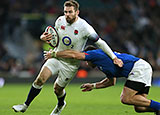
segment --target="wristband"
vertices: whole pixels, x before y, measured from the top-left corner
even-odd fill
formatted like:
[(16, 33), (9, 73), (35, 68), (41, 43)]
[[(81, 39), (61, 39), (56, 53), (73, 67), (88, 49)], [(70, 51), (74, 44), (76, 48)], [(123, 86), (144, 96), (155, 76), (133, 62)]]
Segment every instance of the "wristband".
[(54, 52), (54, 57), (57, 57), (57, 51)]
[(52, 52), (51, 55), (52, 58), (54, 58), (54, 52)]
[(52, 58), (56, 57), (57, 51), (53, 51), (51, 54), (51, 57), (54, 57)]

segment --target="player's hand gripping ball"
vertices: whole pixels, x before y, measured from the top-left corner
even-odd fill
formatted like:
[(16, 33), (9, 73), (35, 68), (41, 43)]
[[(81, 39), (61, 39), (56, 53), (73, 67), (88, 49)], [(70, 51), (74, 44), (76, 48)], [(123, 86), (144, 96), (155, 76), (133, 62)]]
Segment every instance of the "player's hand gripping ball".
[(52, 38), (50, 41), (50, 45), (55, 48), (56, 47), (58, 46), (59, 42), (59, 36), (56, 29), (54, 27), (50, 26), (48, 26), (45, 30), (45, 32), (49, 32), (47, 33), (52, 34), (53, 37)]

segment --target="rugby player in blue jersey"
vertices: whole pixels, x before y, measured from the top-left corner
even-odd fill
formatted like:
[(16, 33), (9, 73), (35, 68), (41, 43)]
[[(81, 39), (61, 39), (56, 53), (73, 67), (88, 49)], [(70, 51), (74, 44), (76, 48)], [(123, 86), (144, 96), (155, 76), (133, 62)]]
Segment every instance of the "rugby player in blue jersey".
[(50, 51), (45, 53), (44, 56), (46, 60), (52, 57), (53, 55), (57, 57), (66, 58), (70, 58), (87, 61), (88, 65), (94, 67), (98, 67), (102, 72), (106, 74), (107, 77), (103, 80), (99, 82), (93, 83), (87, 83), (82, 85), (81, 87), (83, 92), (90, 91), (93, 89), (97, 89), (104, 88), (115, 85), (116, 83), (116, 78), (123, 77), (127, 79), (120, 97), (122, 103), (125, 104), (129, 105), (133, 105), (136, 112), (155, 112), (156, 115), (160, 115), (160, 103), (152, 100), (147, 99), (147, 98), (151, 84), (152, 76), (152, 69), (149, 63), (144, 60), (129, 54), (122, 53), (118, 53), (114, 52), (114, 53), (117, 57), (123, 61), (123, 67), (119, 67), (113, 63), (112, 59), (107, 55), (100, 49), (96, 49), (95, 47), (91, 46), (90, 46), (86, 48), (84, 52), (80, 52), (72, 50), (67, 50), (59, 52)]

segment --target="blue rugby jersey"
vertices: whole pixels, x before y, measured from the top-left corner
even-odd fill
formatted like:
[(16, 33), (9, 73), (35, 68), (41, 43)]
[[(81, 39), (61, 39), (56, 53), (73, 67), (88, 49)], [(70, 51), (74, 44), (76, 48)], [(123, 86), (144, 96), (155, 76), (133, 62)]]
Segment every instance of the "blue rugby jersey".
[(140, 58), (135, 57), (135, 56), (123, 53), (118, 53), (114, 52), (114, 53), (118, 58), (122, 60), (124, 64), (122, 68), (121, 68), (114, 64), (112, 59), (100, 49), (96, 49), (98, 50), (90, 50), (86, 52), (85, 53), (85, 61), (90, 61), (94, 64), (103, 72), (108, 76), (106, 77), (128, 77), (129, 74), (133, 67), (134, 63), (140, 59)]

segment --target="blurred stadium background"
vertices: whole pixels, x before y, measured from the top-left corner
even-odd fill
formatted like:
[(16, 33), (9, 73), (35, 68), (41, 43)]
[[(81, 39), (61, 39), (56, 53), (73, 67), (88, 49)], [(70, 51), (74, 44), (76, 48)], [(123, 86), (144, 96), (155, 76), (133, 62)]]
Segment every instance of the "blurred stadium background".
[[(43, 63), (43, 50), (48, 50), (49, 46), (40, 40), (39, 38), (47, 25), (54, 25), (54, 22), (58, 16), (63, 15), (63, 4), (65, 0), (0, 0), (0, 88), (0, 110), (0, 114), (7, 115), (12, 115), (17, 114), (10, 110), (14, 104), (22, 103), (26, 97), (31, 84), (37, 75)], [(80, 17), (84, 18), (87, 22), (91, 24), (100, 36), (110, 45), (113, 50), (132, 54), (145, 59), (152, 65), (154, 71), (153, 76), (153, 86), (150, 93), (151, 98), (159, 101), (159, 94), (160, 78), (160, 17), (159, 13), (160, 9), (160, 0), (77, 0), (80, 4)], [(68, 92), (67, 101), (69, 101), (69, 105), (64, 111), (65, 115), (106, 115), (106, 113), (109, 115), (134, 115), (136, 114), (131, 106), (126, 106), (121, 104), (119, 98), (123, 85), (119, 84), (112, 88), (99, 90), (96, 90), (90, 93), (82, 93), (79, 88), (81, 83), (88, 82), (93, 82), (102, 79), (106, 76), (96, 69), (93, 69), (86, 67), (85, 63), (81, 61), (81, 65), (77, 74), (71, 83), (79, 83), (77, 84), (70, 85), (65, 89)], [(51, 77), (45, 87), (41, 94), (36, 100), (31, 107), (25, 114), (28, 115), (40, 115), (49, 114), (56, 103), (52, 87), (50, 83), (54, 81), (55, 77)], [(124, 83), (124, 79), (119, 79), (118, 83)], [(144, 115), (152, 115), (148, 113)], [(89, 40), (88, 44), (90, 44)]]
[[(63, 15), (63, 4), (65, 0), (1, 0), (0, 3), (0, 83), (2, 86), (5, 80), (7, 84), (8, 83), (13, 82), (17, 83), (20, 82), (26, 83), (30, 83), (34, 80), (38, 73), (43, 63), (43, 50), (46, 50), (50, 47), (39, 39), (39, 38), (42, 33), (47, 25), (54, 25), (54, 22), (58, 16)], [(121, 52), (129, 53), (142, 58), (150, 62), (152, 66), (154, 71), (153, 78), (153, 85), (160, 85), (160, 17), (159, 13), (160, 9), (160, 0), (77, 0), (80, 4), (80, 17), (84, 18), (88, 23), (90, 23), (101, 37), (103, 39), (110, 45), (113, 50)], [(76, 76), (72, 82), (82, 82), (93, 81), (101, 78), (105, 76), (97, 70), (93, 70), (87, 67), (83, 61)], [(90, 41), (87, 43), (90, 44)]]

